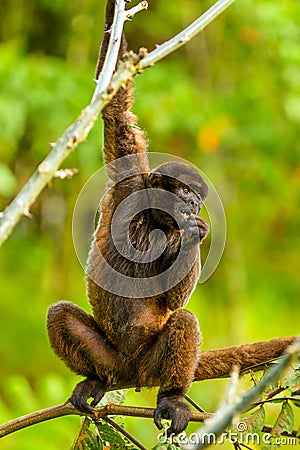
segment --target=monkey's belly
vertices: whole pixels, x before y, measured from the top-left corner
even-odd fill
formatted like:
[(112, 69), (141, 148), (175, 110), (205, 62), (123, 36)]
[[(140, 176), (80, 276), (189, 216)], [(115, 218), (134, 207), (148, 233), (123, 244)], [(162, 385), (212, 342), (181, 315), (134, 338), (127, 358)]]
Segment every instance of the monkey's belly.
[(149, 346), (160, 334), (171, 313), (165, 310), (163, 315), (161, 311), (158, 315), (157, 307), (153, 308), (144, 308), (135, 307), (135, 315), (132, 315), (122, 322), (117, 322), (113, 321), (109, 330), (105, 330), (109, 339), (110, 339), (116, 348), (125, 355), (133, 357), (138, 354)]

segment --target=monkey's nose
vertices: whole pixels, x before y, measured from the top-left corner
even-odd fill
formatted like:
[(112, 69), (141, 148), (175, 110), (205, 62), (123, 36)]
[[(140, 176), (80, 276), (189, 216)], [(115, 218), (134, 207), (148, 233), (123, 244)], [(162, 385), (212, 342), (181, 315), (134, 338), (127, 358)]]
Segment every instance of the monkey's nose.
[(190, 199), (190, 202), (189, 200), (188, 205), (193, 214), (197, 214), (199, 211), (199, 206), (198, 201), (197, 203), (194, 199)]

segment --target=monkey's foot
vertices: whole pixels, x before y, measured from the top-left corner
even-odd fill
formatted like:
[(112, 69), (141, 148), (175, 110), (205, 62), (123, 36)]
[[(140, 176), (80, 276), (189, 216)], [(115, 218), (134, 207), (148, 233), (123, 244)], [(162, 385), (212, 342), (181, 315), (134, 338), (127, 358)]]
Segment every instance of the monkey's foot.
[(159, 400), (156, 408), (154, 412), (154, 422), (158, 429), (162, 429), (161, 418), (172, 420), (171, 426), (167, 430), (167, 436), (174, 434), (179, 434), (185, 429), (188, 424), (190, 417), (191, 412), (189, 406), (183, 401), (182, 397), (164, 397)]
[[(106, 389), (106, 384), (98, 379), (90, 379), (88, 378), (77, 384), (69, 400), (73, 405), (78, 410), (88, 414), (94, 414), (94, 408), (99, 402), (105, 393)], [(93, 400), (90, 405), (87, 401), (89, 398), (93, 398)]]

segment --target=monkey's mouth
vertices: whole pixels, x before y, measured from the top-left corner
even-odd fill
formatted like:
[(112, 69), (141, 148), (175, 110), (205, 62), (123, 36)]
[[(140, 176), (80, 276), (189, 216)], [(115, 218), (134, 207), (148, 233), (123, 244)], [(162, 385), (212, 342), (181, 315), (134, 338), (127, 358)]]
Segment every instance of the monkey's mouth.
[(186, 211), (181, 211), (182, 216), (184, 220), (187, 220), (192, 214), (191, 210), (190, 212), (188, 212), (185, 210)]

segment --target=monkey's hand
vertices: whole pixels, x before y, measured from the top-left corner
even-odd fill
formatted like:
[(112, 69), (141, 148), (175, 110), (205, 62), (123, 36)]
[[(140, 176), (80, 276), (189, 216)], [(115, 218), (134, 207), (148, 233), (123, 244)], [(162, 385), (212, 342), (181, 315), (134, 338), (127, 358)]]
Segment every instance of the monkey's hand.
[(162, 429), (161, 419), (172, 419), (171, 426), (167, 430), (167, 436), (174, 434), (176, 435), (180, 433), (187, 427), (190, 417), (191, 412), (189, 406), (184, 402), (182, 397), (163, 397), (158, 400), (157, 406), (154, 412), (154, 422), (158, 429)]
[[(78, 410), (88, 414), (94, 414), (94, 408), (99, 402), (105, 393), (106, 389), (105, 384), (98, 379), (90, 379), (88, 378), (77, 384), (69, 400), (73, 405)], [(91, 396), (93, 400), (90, 405), (87, 401)]]
[(182, 239), (184, 245), (188, 244), (189, 245), (198, 243), (202, 243), (209, 231), (209, 226), (206, 221), (202, 218), (198, 216), (193, 215), (189, 215), (186, 220), (183, 231)]

